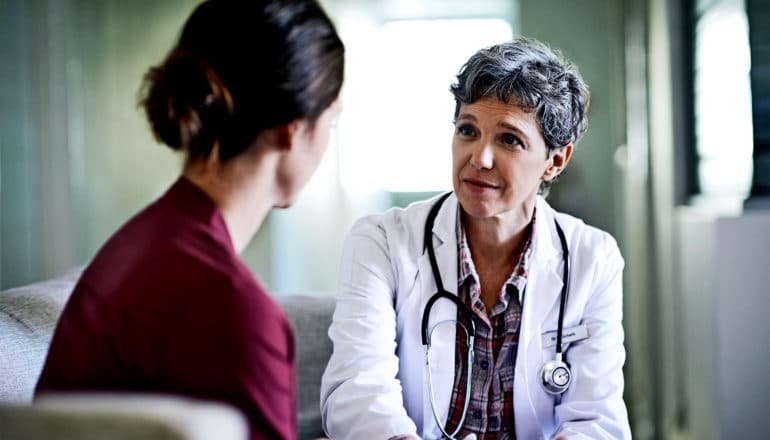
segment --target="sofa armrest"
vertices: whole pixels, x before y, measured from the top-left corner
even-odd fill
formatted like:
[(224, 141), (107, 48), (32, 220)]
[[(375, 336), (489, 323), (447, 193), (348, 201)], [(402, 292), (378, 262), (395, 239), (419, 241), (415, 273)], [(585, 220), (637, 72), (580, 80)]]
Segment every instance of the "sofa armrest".
[(0, 292), (0, 402), (5, 403), (25, 404), (31, 402), (36, 382), (41, 371), (53, 332), (60, 315), (80, 275), (79, 267), (57, 278)]

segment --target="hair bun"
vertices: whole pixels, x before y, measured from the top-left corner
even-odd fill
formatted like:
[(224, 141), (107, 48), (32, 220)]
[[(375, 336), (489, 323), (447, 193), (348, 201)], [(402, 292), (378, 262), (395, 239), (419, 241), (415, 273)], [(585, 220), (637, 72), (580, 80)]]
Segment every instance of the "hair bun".
[(207, 156), (221, 132), (223, 125), (232, 111), (232, 100), (229, 92), (213, 69), (206, 62), (195, 55), (182, 49), (178, 49), (171, 53), (161, 65), (150, 69), (144, 79), (142, 105), (150, 122), (153, 133), (157, 139), (175, 150), (184, 149), (194, 156)]

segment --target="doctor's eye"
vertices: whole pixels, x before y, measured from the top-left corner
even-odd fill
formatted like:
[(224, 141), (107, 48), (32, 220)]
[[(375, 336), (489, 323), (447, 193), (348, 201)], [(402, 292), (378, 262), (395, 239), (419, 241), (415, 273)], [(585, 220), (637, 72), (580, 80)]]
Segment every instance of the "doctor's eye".
[(505, 133), (500, 136), (500, 141), (505, 145), (509, 147), (519, 146), (524, 147), (524, 145), (518, 137), (510, 133)]
[(464, 125), (459, 125), (456, 129), (456, 134), (460, 136), (461, 137), (471, 137), (475, 135), (476, 131), (474, 127), (468, 124), (462, 124)]

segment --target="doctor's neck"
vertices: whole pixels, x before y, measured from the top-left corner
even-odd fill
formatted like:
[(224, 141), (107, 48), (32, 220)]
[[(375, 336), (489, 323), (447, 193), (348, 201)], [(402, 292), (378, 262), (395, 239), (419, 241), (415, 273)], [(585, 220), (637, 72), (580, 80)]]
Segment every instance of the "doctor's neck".
[(487, 262), (495, 262), (506, 267), (516, 263), (522, 247), (530, 231), (530, 226), (533, 216), (535, 204), (534, 198), (531, 202), (524, 203), (521, 207), (494, 216), (482, 218), (474, 217), (461, 210), (461, 217), (474, 260), (480, 259)]

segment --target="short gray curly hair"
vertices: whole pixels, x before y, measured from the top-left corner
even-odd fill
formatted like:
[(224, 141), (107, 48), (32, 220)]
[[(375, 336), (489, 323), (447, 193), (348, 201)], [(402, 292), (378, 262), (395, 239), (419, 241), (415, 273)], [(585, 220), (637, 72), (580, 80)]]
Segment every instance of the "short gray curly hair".
[[(575, 66), (541, 42), (526, 38), (517, 38), (512, 41), (499, 44), (479, 50), (466, 62), (457, 75), (456, 82), (450, 88), (456, 103), (454, 118), (458, 116), (461, 104), (470, 104), (483, 97), (495, 97), (502, 102), (514, 104), (527, 111), (534, 111), (549, 154), (553, 149), (577, 142), (585, 131), (587, 124), (586, 114), (589, 104), (589, 90)], [(552, 182), (543, 182), (540, 192), (546, 194)]]

